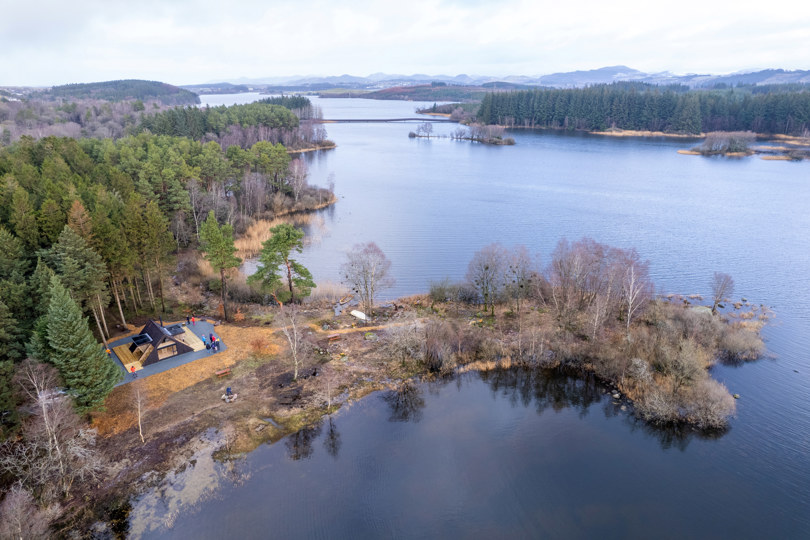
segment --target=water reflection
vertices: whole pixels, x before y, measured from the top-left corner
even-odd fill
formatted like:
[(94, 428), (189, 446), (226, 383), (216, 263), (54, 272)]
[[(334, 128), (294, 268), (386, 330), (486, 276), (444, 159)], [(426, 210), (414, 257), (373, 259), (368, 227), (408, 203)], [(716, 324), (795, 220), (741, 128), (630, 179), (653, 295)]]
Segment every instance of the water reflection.
[(320, 421), (318, 424), (304, 428), (293, 434), (286, 437), (285, 442), (288, 457), (293, 461), (297, 461), (310, 458), (313, 452), (313, 444), (320, 434), (322, 428), (322, 424)]
[(498, 394), (509, 399), (513, 406), (520, 404), (528, 408), (533, 402), (539, 415), (549, 408), (557, 412), (569, 407), (576, 409), (581, 417), (586, 416), (591, 406), (601, 401), (604, 393), (604, 387), (598, 384), (594, 377), (588, 375), (576, 378), (551, 371), (521, 368), (503, 368), (480, 372), (480, 377), (490, 388), (494, 394)]
[(388, 404), (390, 412), (389, 421), (394, 422), (419, 422), (422, 418), (425, 401), (422, 388), (418, 385), (411, 381), (407, 381), (397, 390), (387, 392), (382, 395), (382, 399)]
[(501, 368), (479, 372), (480, 379), (487, 384), (493, 394), (508, 399), (513, 407), (520, 405), (527, 408), (533, 405), (539, 415), (549, 409), (558, 412), (568, 408), (576, 410), (580, 418), (584, 418), (595, 404), (602, 404), (601, 411), (607, 419), (623, 414), (632, 431), (640, 431), (649, 437), (654, 438), (664, 450), (673, 449), (684, 451), (693, 439), (710, 440), (720, 439), (731, 430), (697, 430), (685, 425), (655, 425), (636, 418), (632, 413), (632, 404), (611, 399), (606, 388), (591, 375), (573, 376), (553, 370), (548, 370), (521, 368)]
[(326, 432), (324, 436), (324, 447), (329, 455), (336, 459), (338, 456), (341, 444), (340, 434), (331, 416), (329, 416), (328, 419)]

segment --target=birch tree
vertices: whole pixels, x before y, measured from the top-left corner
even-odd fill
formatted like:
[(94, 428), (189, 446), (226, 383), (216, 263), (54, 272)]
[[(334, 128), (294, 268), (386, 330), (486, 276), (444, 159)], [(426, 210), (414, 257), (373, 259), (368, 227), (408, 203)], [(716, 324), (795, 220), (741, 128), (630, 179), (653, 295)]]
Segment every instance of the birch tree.
[(390, 274), (391, 262), (374, 241), (363, 244), (356, 244), (347, 254), (346, 260), (341, 267), (341, 272), (344, 281), (359, 297), (365, 311), (368, 315), (373, 307), (375, 297), (380, 290), (394, 286), (395, 280)]

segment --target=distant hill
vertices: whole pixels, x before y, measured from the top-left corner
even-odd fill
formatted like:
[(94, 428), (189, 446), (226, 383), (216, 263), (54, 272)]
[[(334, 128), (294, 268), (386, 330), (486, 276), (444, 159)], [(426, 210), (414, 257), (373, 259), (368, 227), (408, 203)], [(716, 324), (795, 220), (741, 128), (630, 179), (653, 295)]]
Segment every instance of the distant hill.
[(618, 81), (633, 81), (642, 80), (647, 74), (625, 66), (619, 66), (605, 67), (592, 70), (557, 73), (541, 76), (538, 81), (545, 86), (558, 87), (577, 87), (585, 85), (612, 83)]
[(252, 90), (249, 86), (241, 84), (234, 84), (227, 82), (221, 82), (217, 83), (202, 84), (188, 85), (182, 85), (180, 88), (193, 92), (199, 95), (208, 94), (217, 94), (240, 93), (249, 92)]
[(155, 81), (133, 80), (125, 80), (72, 84), (56, 86), (31, 96), (46, 99), (66, 98), (81, 99), (96, 99), (110, 101), (122, 101), (139, 99), (143, 101), (155, 100), (167, 105), (187, 105), (200, 103), (199, 97), (193, 92), (165, 83)]
[(334, 76), (298, 76), (251, 79), (240, 79), (233, 81), (257, 87), (269, 85), (291, 91), (313, 91), (337, 88), (349, 90), (380, 90), (397, 87), (418, 86), (438, 82), (445, 83), (449, 86), (482, 87), (494, 86), (502, 89), (501, 83), (514, 83), (519, 88), (525, 86), (543, 86), (557, 88), (577, 88), (597, 84), (607, 84), (615, 82), (641, 82), (659, 85), (683, 85), (693, 88), (709, 88), (719, 85), (733, 86), (744, 85), (810, 84), (810, 71), (788, 71), (780, 69), (770, 69), (725, 75), (697, 74), (677, 75), (669, 72), (647, 73), (622, 65), (533, 76), (518, 75), (504, 76), (469, 75), (463, 74), (453, 76), (417, 74), (408, 75), (377, 73), (362, 77), (348, 75)]
[[(349, 91), (342, 93), (332, 92), (321, 94), (321, 97), (335, 98), (346, 97), (360, 97), (368, 99), (419, 101), (479, 101), (488, 92), (496, 91), (502, 89), (489, 87), (450, 85), (441, 83), (430, 85), (416, 85), (392, 87), (370, 92), (355, 92)], [(515, 85), (508, 85), (512, 90)]]

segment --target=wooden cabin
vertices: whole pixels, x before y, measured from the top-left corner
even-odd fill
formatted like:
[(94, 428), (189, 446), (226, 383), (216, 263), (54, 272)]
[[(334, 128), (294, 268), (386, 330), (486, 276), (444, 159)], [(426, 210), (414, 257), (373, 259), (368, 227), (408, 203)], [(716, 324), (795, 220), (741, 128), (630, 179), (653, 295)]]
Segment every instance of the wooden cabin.
[(140, 362), (142, 366), (147, 366), (168, 358), (193, 351), (194, 349), (182, 340), (185, 330), (182, 325), (178, 324), (167, 326), (163, 326), (151, 319), (144, 327), (138, 335), (134, 336), (133, 340), (129, 347), (129, 351), (136, 360)]

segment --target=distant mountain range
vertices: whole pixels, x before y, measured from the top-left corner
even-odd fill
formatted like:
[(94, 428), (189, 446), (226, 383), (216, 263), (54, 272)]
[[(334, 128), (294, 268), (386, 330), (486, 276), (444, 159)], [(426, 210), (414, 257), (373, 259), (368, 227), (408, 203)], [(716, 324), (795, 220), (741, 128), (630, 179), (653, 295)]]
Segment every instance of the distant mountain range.
[[(376, 73), (363, 77), (349, 75), (333, 76), (301, 76), (231, 79), (228, 83), (251, 87), (260, 86), (269, 86), (322, 89), (326, 88), (377, 89), (440, 82), (450, 85), (482, 86), (488, 83), (506, 82), (518, 85), (570, 88), (623, 81), (635, 81), (661, 85), (672, 84), (682, 84), (693, 88), (710, 87), (721, 84), (732, 86), (741, 84), (752, 85), (781, 84), (791, 83), (810, 84), (810, 70), (787, 71), (780, 69), (769, 69), (747, 72), (741, 72), (725, 75), (697, 74), (677, 75), (669, 72), (647, 73), (625, 66), (619, 65), (584, 71), (564, 72), (538, 76), (513, 76), (499, 77), (461, 74), (456, 76), (417, 74), (411, 75)], [(182, 88), (191, 89), (221, 84), (212, 82), (205, 85), (187, 85)]]

